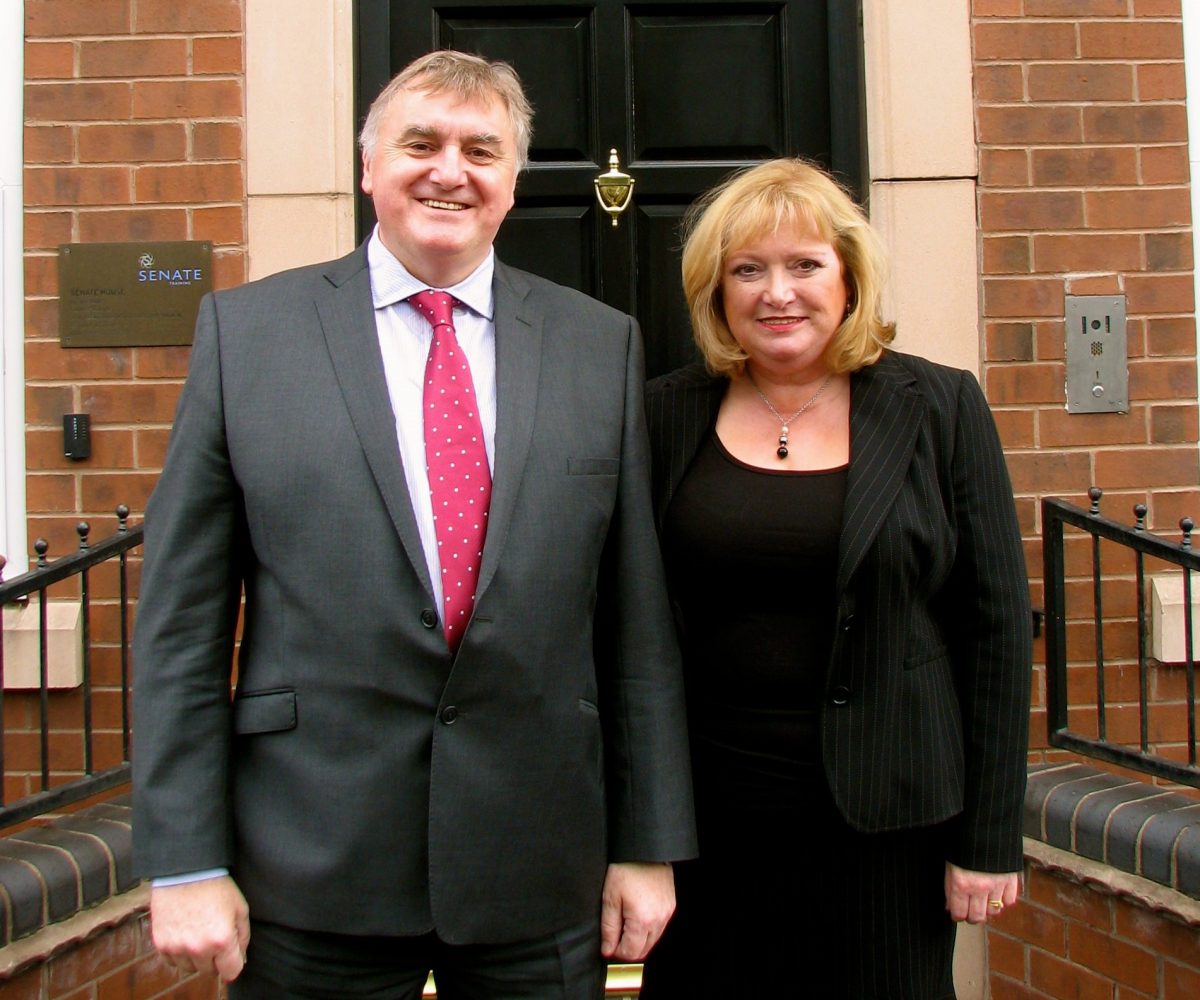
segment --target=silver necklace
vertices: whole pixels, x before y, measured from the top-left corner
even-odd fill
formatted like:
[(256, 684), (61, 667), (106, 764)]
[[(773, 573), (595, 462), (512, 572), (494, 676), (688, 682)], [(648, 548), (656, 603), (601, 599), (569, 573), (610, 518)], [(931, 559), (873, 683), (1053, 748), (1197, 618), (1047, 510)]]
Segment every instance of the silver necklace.
[(833, 373), (828, 374), (814, 394), (796, 411), (786, 418), (781, 414), (757, 385), (747, 366), (745, 371), (750, 383), (767, 408), (781, 424), (777, 456), (782, 460), (789, 456), (788, 446), (789, 425), (811, 407), (823, 393), (832, 380)]

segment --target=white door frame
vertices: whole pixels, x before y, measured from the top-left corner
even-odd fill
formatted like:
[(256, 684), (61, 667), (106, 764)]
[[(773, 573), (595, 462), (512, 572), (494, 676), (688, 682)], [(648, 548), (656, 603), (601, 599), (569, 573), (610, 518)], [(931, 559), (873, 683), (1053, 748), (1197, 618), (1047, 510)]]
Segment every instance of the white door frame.
[(24, 2), (2, 3), (4, 21), (0, 21), (0, 67), (9, 66), (0, 75), (0, 478), (0, 552), (7, 560), (3, 578), (8, 579), (25, 571), (28, 565), (25, 477), (24, 297), (23, 247), (23, 96)]

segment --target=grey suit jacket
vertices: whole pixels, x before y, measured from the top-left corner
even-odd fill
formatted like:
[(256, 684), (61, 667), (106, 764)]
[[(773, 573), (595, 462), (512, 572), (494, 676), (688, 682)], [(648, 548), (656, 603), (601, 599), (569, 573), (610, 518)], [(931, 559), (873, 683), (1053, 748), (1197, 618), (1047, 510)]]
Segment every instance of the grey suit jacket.
[[(475, 614), (454, 660), (447, 654), (405, 482), (375, 328), (364, 247), (337, 262), (295, 270), (205, 298), (163, 475), (147, 508), (145, 558), (135, 639), (135, 861), (145, 876), (229, 866), (257, 917), (298, 927), (356, 934), (419, 934), (434, 928), (450, 942), (505, 941), (548, 933), (596, 914), (606, 862), (683, 859), (695, 853), (681, 681), (652, 518), (643, 405), (640, 336), (632, 319), (577, 293), (496, 263), (497, 415), (493, 494)], [(234, 700), (229, 697), (231, 661), (242, 589), (246, 600)]]
[[(850, 457), (837, 575), (838, 618), (821, 711), (823, 763), (834, 796), (848, 823), (861, 830), (880, 831), (954, 821), (951, 861), (973, 870), (1016, 871), (1022, 864), (1020, 825), (1025, 777), (1031, 667), (1031, 628), (1027, 575), (1004, 456), (984, 395), (971, 374), (889, 351), (851, 378)], [(656, 512), (660, 523), (676, 487), (713, 424), (727, 383), (694, 365), (653, 381), (647, 391)]]

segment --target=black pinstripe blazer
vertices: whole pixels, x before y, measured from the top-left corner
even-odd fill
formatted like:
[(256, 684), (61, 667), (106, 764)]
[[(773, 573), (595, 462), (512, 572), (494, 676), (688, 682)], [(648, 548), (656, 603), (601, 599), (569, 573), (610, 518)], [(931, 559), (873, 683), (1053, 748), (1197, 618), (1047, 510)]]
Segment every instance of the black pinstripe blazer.
[[(1013, 871), (1022, 867), (1020, 820), (1025, 783), (1031, 652), (1027, 575), (1004, 456), (987, 403), (973, 375), (908, 355), (890, 352), (851, 378), (850, 457), (836, 585), (838, 594), (836, 632), (820, 715), (824, 769), (837, 803), (850, 825), (869, 832), (916, 827), (954, 819), (950, 861), (972, 870)], [(713, 425), (727, 383), (695, 364), (650, 382), (647, 395), (656, 515), (660, 527), (675, 488)]]

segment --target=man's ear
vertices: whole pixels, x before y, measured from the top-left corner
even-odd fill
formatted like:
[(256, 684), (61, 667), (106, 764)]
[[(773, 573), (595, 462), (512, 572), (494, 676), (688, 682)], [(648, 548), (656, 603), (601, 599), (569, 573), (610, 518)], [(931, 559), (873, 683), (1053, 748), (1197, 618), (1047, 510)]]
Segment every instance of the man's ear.
[(371, 180), (370, 161), (364, 150), (362, 157), (362, 178), (360, 184), (363, 193), (369, 196), (373, 195), (373, 185)]

